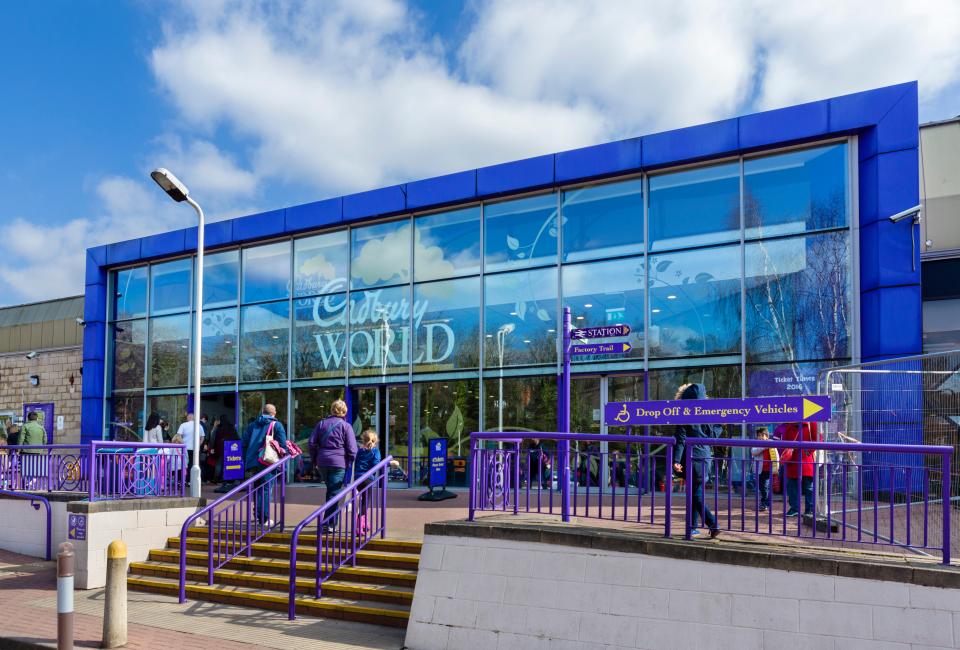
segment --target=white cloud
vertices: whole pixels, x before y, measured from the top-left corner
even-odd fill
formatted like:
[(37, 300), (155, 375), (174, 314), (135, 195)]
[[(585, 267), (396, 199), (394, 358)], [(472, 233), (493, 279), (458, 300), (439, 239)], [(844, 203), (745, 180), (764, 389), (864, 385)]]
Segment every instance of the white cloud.
[(155, 167), (166, 166), (183, 179), (189, 179), (189, 188), (192, 194), (205, 197), (205, 201), (211, 198), (216, 202), (232, 201), (239, 197), (248, 197), (254, 194), (257, 189), (257, 179), (253, 172), (241, 168), (232, 157), (222, 152), (215, 144), (204, 140), (194, 139), (184, 143), (180, 137), (168, 136), (161, 139), (164, 147), (151, 157), (155, 160)]

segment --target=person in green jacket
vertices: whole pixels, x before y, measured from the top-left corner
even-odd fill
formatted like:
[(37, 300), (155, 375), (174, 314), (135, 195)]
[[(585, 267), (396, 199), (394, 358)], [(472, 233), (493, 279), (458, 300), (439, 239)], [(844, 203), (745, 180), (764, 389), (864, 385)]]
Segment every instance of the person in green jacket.
[[(22, 428), (20, 444), (25, 446), (30, 445), (47, 445), (46, 432), (42, 425), (38, 421), (38, 416), (36, 412), (30, 412), (27, 416), (27, 421)], [(22, 453), (42, 453), (42, 449), (24, 449)]]

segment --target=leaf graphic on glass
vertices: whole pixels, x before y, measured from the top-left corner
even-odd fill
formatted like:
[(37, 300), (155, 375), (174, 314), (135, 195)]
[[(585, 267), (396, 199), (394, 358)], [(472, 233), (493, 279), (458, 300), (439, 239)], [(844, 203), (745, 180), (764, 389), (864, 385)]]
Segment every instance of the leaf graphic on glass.
[(656, 268), (657, 272), (664, 272), (672, 264), (672, 260), (666, 260), (657, 264)]
[(506, 239), (507, 247), (511, 250), (517, 250), (519, 246), (519, 240), (514, 237), (507, 235)]
[(538, 318), (542, 321), (550, 321), (551, 318), (547, 311), (539, 307), (536, 312)]
[(455, 405), (452, 413), (446, 424), (446, 429), (447, 437), (456, 440), (457, 454), (459, 455), (461, 451), (462, 434), (464, 426), (464, 418), (458, 406)]
[(527, 310), (527, 306), (525, 302), (519, 302), (515, 304), (515, 308), (514, 310), (517, 316), (521, 320), (525, 320), (525, 315)]
[(695, 275), (695, 281), (698, 283), (705, 283), (710, 281), (714, 279), (714, 277), (711, 273), (702, 272)]

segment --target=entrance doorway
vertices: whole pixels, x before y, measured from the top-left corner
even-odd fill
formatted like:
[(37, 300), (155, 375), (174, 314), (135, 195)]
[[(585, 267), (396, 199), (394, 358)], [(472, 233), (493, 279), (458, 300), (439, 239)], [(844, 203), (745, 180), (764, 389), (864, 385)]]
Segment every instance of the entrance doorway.
[(242, 431), (237, 418), (237, 393), (231, 392), (226, 393), (201, 393), (201, 404), (200, 413), (208, 415), (208, 422), (212, 425), (213, 422), (219, 418), (223, 418), (232, 423), (236, 427), (238, 431)]
[(351, 412), (352, 424), (358, 439), (366, 429), (373, 429), (378, 433), (381, 456), (385, 457), (389, 452), (400, 465), (400, 471), (391, 472), (391, 481), (398, 483), (414, 484), (422, 460), (417, 449), (411, 451), (409, 447), (409, 391), (408, 384), (396, 384), (364, 385), (351, 387)]

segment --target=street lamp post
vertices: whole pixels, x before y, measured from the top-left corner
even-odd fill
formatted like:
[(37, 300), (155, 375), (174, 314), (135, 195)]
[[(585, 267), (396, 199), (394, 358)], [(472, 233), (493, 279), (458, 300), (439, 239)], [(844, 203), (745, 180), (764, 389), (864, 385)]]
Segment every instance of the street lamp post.
[(205, 218), (203, 211), (199, 204), (188, 196), (189, 190), (174, 174), (163, 168), (159, 168), (150, 173), (154, 181), (176, 202), (186, 202), (194, 208), (198, 217), (197, 260), (195, 299), (195, 311), (193, 357), (193, 383), (194, 389), (193, 412), (194, 416), (193, 457), (190, 472), (190, 497), (200, 498), (201, 473), (199, 464), (200, 448), (200, 434), (201, 363), (203, 275)]

